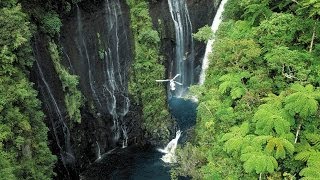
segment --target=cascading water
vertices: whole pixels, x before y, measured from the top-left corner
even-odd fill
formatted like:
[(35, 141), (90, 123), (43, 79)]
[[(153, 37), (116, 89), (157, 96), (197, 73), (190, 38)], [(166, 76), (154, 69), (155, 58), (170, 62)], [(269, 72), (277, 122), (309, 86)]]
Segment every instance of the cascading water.
[(88, 71), (88, 79), (92, 95), (94, 99), (101, 108), (102, 106), (102, 105), (97, 95), (95, 85), (94, 86), (95, 81), (93, 79), (92, 71), (91, 69), (90, 58), (83, 34), (81, 16), (81, 12), (78, 5), (76, 5), (77, 11), (77, 38), (76, 43), (79, 54), (81, 58), (81, 60), (85, 61), (87, 63)]
[(96, 141), (97, 149), (97, 157), (96, 161), (101, 159), (102, 155), (101, 157), (101, 151), (100, 146), (98, 142), (99, 141)]
[[(193, 84), (194, 78), (194, 61), (195, 57), (194, 52), (194, 46), (192, 34), (192, 25), (189, 14), (186, 1), (184, 0), (168, 0), (168, 4), (170, 13), (174, 24), (175, 34), (175, 57), (170, 68), (170, 79), (177, 81), (177, 85), (174, 84), (174, 82), (170, 82), (171, 90), (169, 94), (169, 104), (172, 113), (179, 106), (171, 106), (173, 101), (176, 99), (181, 99), (186, 93), (189, 86)], [(178, 130), (174, 139), (169, 142), (165, 149), (157, 149), (161, 152), (166, 154), (161, 158), (164, 162), (168, 163), (172, 163), (176, 162), (175, 155), (175, 150), (177, 146), (178, 140), (180, 137), (182, 131)]]
[[(169, 142), (165, 148), (156, 150), (153, 146), (146, 149), (134, 146), (130, 146), (127, 148), (118, 148), (114, 151), (106, 156), (102, 153), (100, 163), (94, 163), (87, 171), (82, 174), (85, 179), (166, 179), (170, 179), (170, 166), (163, 164), (176, 161), (175, 154), (178, 142), (180, 143), (187, 139), (188, 129), (195, 123), (196, 111), (196, 104), (182, 98), (195, 78), (193, 73), (194, 67), (194, 55), (192, 35), (192, 25), (190, 21), (193, 20), (194, 28), (205, 25), (197, 20), (198, 16), (198, 11), (188, 6), (192, 12), (193, 17), (190, 19), (186, 2), (191, 4), (195, 1), (197, 6), (202, 3), (208, 5), (202, 1), (172, 0), (168, 0), (170, 10), (169, 21), (167, 15), (161, 11), (158, 11), (166, 15), (160, 17), (159, 14), (155, 14), (155, 18), (162, 20), (165, 30), (169, 30), (169, 34), (163, 33), (161, 40), (167, 42), (171, 46), (171, 31), (174, 26), (175, 34), (175, 47), (167, 46), (173, 49), (175, 56), (170, 63), (172, 63), (168, 70), (169, 78), (173, 78), (178, 74), (182, 74), (175, 81), (183, 83), (183, 86), (176, 84), (176, 89), (169, 92), (169, 97), (168, 102), (173, 116), (181, 119), (177, 121), (178, 128), (185, 132), (182, 136), (180, 130), (175, 134), (175, 138)], [(121, 131), (120, 141), (123, 137), (122, 147), (127, 147), (126, 134), (131, 135), (131, 124), (121, 125), (123, 116), (127, 113), (123, 107), (129, 107), (129, 101), (126, 101), (127, 94), (119, 91), (125, 86), (125, 82), (121, 85), (118, 78), (125, 80), (123, 72), (119, 75), (117, 56), (117, 51), (123, 56), (121, 45), (130, 42), (119, 35), (122, 34), (121, 23), (122, 14), (126, 14), (126, 11), (118, 12), (117, 0), (105, 0), (104, 15), (98, 17), (104, 17), (107, 25), (102, 27), (108, 30), (98, 30), (100, 35), (103, 48), (99, 48), (99, 52), (102, 52), (103, 59), (100, 59), (99, 63), (103, 62), (104, 74), (104, 91), (97, 89), (97, 94), (108, 100), (107, 113), (112, 114), (116, 125), (118, 121), (119, 128), (114, 128)], [(168, 6), (159, 1), (152, 1), (150, 7), (155, 4), (154, 8), (158, 8), (157, 3), (161, 4), (165, 8)], [(207, 12), (203, 9), (199, 17), (203, 17)], [(100, 98), (103, 105), (105, 101)], [(123, 65), (121, 60), (120, 56), (120, 64)], [(100, 43), (95, 42), (96, 46)], [(102, 142), (99, 146), (103, 147)], [(82, 13), (85, 14), (85, 8)], [(170, 53), (172, 49), (168, 49)], [(213, 12), (213, 8), (210, 8)]]
[(170, 71), (171, 72), (170, 77), (171, 78), (177, 74), (181, 75), (175, 80), (183, 84), (176, 86), (176, 90), (172, 92), (173, 96), (179, 97), (183, 96), (189, 86), (193, 83), (194, 77), (194, 45), (192, 35), (192, 26), (186, 2), (185, 0), (168, 0), (169, 9), (174, 24), (175, 32), (176, 45), (175, 46), (175, 59), (173, 60), (173, 64)]
[[(209, 55), (212, 51), (212, 46), (215, 40), (216, 39), (212, 39), (207, 42), (206, 49), (202, 64), (202, 68), (200, 76), (199, 83), (201, 85), (203, 85), (205, 80), (205, 72), (206, 70), (209, 66), (209, 62), (208, 57)], [(227, 0), (222, 0), (220, 4), (216, 14), (213, 21), (211, 28), (212, 32), (215, 33), (218, 29), (218, 28), (222, 21), (222, 14), (224, 10), (224, 5), (226, 4)]]
[(39, 63), (41, 57), (38, 52), (38, 47), (37, 43), (35, 43), (33, 51), (35, 59), (36, 70), (41, 79), (42, 83), (39, 83), (39, 86), (44, 97), (50, 97), (46, 100), (50, 103), (46, 103), (48, 110), (50, 110), (53, 115), (52, 117), (49, 117), (53, 131), (54, 136), (56, 144), (60, 152), (60, 157), (63, 164), (66, 167), (67, 164), (71, 164), (75, 162), (75, 158), (72, 151), (70, 140), (70, 134), (69, 129), (66, 124), (65, 121), (64, 116), (63, 116), (56, 100), (48, 83), (46, 79)]
[[(81, 76), (84, 76), (83, 71), (86, 70), (87, 81), (80, 82), (84, 86), (89, 86), (89, 88), (83, 87), (90, 91), (89, 93), (96, 106), (97, 114), (110, 114), (113, 120), (112, 133), (113, 131), (113, 141), (120, 144), (119, 139), (121, 138), (123, 148), (127, 146), (128, 137), (127, 132), (127, 127), (123, 119), (129, 111), (130, 102), (128, 97), (127, 82), (127, 76), (128, 64), (130, 61), (130, 53), (129, 38), (128, 38), (122, 15), (121, 6), (119, 0), (109, 1), (111, 0), (105, 0), (103, 20), (98, 21), (99, 23), (98, 29), (91, 29), (83, 26), (82, 22), (83, 20), (79, 6), (76, 7), (77, 13), (77, 31), (75, 40), (79, 58), (84, 65), (81, 70), (79, 67), (74, 71)], [(98, 48), (92, 39), (93, 38), (97, 38)], [(92, 37), (92, 32), (98, 36)]]
[[(128, 38), (126, 33), (127, 32), (120, 28), (123, 24), (123, 20), (121, 12), (121, 8), (119, 0), (113, 1), (106, 0), (105, 5), (106, 17), (108, 36), (105, 41), (107, 42), (104, 47), (108, 51), (105, 51), (105, 58), (106, 81), (104, 87), (107, 92), (109, 92), (103, 95), (107, 98), (109, 103), (107, 105), (109, 113), (112, 115), (114, 123), (114, 127), (113, 127), (115, 134), (114, 138), (117, 142), (122, 131), (122, 147), (126, 147), (128, 138), (127, 133), (127, 128), (123, 121), (123, 117), (127, 114), (129, 110), (130, 102), (128, 96), (127, 84), (126, 79), (126, 70), (121, 70), (120, 59), (120, 46), (119, 33), (124, 33), (125, 39), (121, 40), (125, 43), (125, 48), (129, 49)], [(126, 67), (126, 61), (124, 61), (124, 67)], [(111, 43), (114, 47), (109, 47)], [(121, 126), (119, 123), (119, 118), (121, 122)]]
[(174, 163), (176, 162), (175, 151), (177, 147), (178, 141), (181, 135), (181, 131), (179, 129), (176, 133), (176, 134), (175, 138), (170, 141), (164, 149), (160, 149), (159, 147), (158, 151), (163, 153), (166, 155), (163, 155), (161, 159), (165, 162), (168, 163)]

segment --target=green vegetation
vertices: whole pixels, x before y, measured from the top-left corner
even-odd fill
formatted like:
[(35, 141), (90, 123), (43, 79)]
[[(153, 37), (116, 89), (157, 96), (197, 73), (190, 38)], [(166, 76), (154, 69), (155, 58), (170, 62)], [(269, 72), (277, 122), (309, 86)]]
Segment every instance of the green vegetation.
[(201, 41), (207, 42), (208, 40), (213, 38), (213, 33), (210, 26), (206, 25), (205, 26), (199, 29), (197, 33), (193, 34), (193, 36), (196, 40)]
[(53, 37), (54, 35), (59, 34), (62, 24), (58, 14), (56, 12), (52, 11), (53, 12), (46, 12), (41, 19), (41, 26), (42, 31), (48, 34)]
[(99, 58), (100, 60), (104, 60), (105, 52), (105, 51), (102, 44), (101, 39), (100, 33), (97, 33), (98, 45), (98, 52)]
[(129, 89), (130, 92), (134, 97), (137, 103), (143, 107), (143, 125), (147, 132), (148, 137), (165, 140), (169, 138), (169, 132), (168, 128), (170, 125), (170, 119), (165, 99), (165, 90), (162, 84), (155, 83), (155, 80), (163, 78), (165, 70), (160, 59), (159, 52), (159, 44), (160, 40), (158, 34), (158, 32), (152, 29), (152, 25), (151, 18), (148, 11), (148, 3), (144, 0), (126, 0), (130, 8), (131, 20), (131, 27), (134, 37), (135, 49), (133, 66), (131, 70)]
[(51, 179), (54, 174), (52, 169), (57, 158), (52, 155), (47, 145), (47, 133), (48, 129), (43, 122), (44, 118), (44, 114), (40, 110), (41, 106), (40, 102), (37, 98), (37, 93), (33, 88), (27, 77), (28, 73), (27, 69), (33, 64), (32, 50), (29, 42), (31, 35), (30, 24), (25, 13), (22, 13), (21, 6), (14, 0), (0, 2), (0, 84), (0, 169), (0, 179), (12, 180), (13, 179)]
[(74, 75), (71, 75), (66, 69), (60, 62), (61, 59), (56, 45), (54, 42), (49, 42), (49, 46), (48, 48), (56, 71), (62, 83), (62, 87), (65, 94), (65, 103), (68, 114), (70, 118), (71, 119), (76, 122), (80, 123), (81, 121), (80, 107), (82, 106), (84, 99), (83, 95), (82, 94), (77, 88), (78, 82), (78, 76)]
[(319, 159), (320, 147), (320, 121), (319, 114), (320, 90), (319, 67), (320, 27), (318, 21), (320, 15), (319, 2), (310, 0), (296, 1), (287, 0), (281, 1), (259, 0), (229, 0), (224, 15), (224, 20), (216, 34), (216, 39), (210, 59), (210, 66), (206, 74), (206, 81), (203, 87), (191, 87), (199, 99), (198, 114), (194, 140), (179, 151), (178, 156), (180, 164), (172, 173), (173, 177), (181, 175), (186, 176), (191, 176), (196, 179), (315, 179), (320, 177), (319, 171), (320, 163)]

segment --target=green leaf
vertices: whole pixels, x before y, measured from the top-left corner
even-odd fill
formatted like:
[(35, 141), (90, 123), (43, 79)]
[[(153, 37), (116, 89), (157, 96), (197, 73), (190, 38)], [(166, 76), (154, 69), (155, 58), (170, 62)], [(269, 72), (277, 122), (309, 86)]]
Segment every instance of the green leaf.
[(293, 93), (285, 98), (285, 109), (293, 116), (298, 113), (301, 117), (306, 118), (309, 116), (315, 115), (318, 109), (318, 103), (317, 99), (320, 97), (320, 93), (319, 90), (314, 90), (313, 86), (311, 85), (307, 85), (304, 87), (301, 85), (297, 84), (293, 84), (291, 88), (293, 91)]
[(303, 168), (300, 172), (299, 175), (304, 177), (302, 179), (306, 180), (313, 179), (319, 179), (320, 175), (320, 170), (319, 172), (320, 166), (320, 152), (318, 151), (313, 151), (310, 155), (307, 162), (307, 167)]
[(289, 133), (290, 131), (290, 122), (283, 116), (283, 112), (281, 111), (276, 107), (270, 104), (265, 104), (260, 106), (258, 110), (255, 114), (252, 121), (256, 122), (256, 129), (255, 133), (259, 134), (260, 135), (269, 135), (275, 133), (280, 134), (278, 135)]
[(251, 75), (247, 72), (243, 72), (241, 73), (227, 74), (220, 77), (219, 80), (220, 81), (222, 82), (219, 87), (219, 92), (224, 93), (228, 93), (226, 92), (230, 91), (232, 99), (236, 99), (241, 97), (242, 96), (246, 93), (246, 89), (242, 81), (243, 78), (247, 78)]
[(268, 154), (273, 154), (275, 150), (275, 158), (278, 159), (284, 159), (286, 156), (286, 152), (288, 152), (288, 154), (292, 155), (294, 151), (294, 145), (286, 139), (279, 137), (281, 138), (272, 137), (274, 138), (269, 139), (267, 144), (265, 150)]
[(251, 153), (246, 153), (242, 155), (241, 154), (240, 160), (243, 161), (244, 161), (244, 168), (247, 173), (254, 172), (258, 174), (261, 173), (273, 173), (276, 168), (277, 170), (278, 164), (275, 158), (272, 156), (265, 154), (262, 152), (249, 152)]

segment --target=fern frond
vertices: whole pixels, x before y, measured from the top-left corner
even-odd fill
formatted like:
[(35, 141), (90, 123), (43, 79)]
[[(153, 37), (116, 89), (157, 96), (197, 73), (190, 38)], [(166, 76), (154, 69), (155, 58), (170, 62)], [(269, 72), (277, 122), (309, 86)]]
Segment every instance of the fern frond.
[(307, 149), (309, 150), (303, 151), (299, 153), (295, 156), (295, 160), (297, 160), (304, 161), (304, 162), (308, 161), (309, 157), (313, 154), (317, 152), (316, 151), (312, 149)]
[(254, 170), (257, 174), (266, 172), (271, 173), (278, 167), (278, 164), (275, 158), (272, 156), (265, 154), (262, 152), (253, 152), (249, 153), (246, 153), (242, 155), (241, 154), (240, 160), (243, 161), (244, 161), (244, 168), (247, 173), (254, 172)]
[(267, 141), (273, 137), (271, 136), (257, 136), (252, 140), (252, 144), (258, 146), (262, 146), (260, 145), (266, 144)]
[(231, 132), (224, 134), (222, 138), (221, 137), (221, 141), (226, 141), (224, 144), (224, 150), (228, 153), (230, 153), (236, 151), (240, 151), (242, 147), (246, 145), (250, 142), (247, 137), (246, 139), (245, 137), (246, 135), (249, 131), (249, 124), (248, 122), (244, 122), (240, 127), (236, 126), (235, 126), (231, 128)]
[(284, 96), (282, 92), (279, 96), (278, 94), (278, 96), (274, 94), (270, 93), (269, 95), (268, 93), (268, 96), (262, 99), (264, 101), (268, 103), (268, 104), (272, 104), (275, 108), (279, 109), (283, 107), (282, 106), (284, 101)]
[(299, 174), (301, 176), (305, 176), (301, 179), (306, 179), (304, 180), (311, 179), (319, 179), (320, 175), (320, 170), (319, 172), (320, 166), (320, 152), (318, 151), (313, 151), (310, 155), (307, 162), (307, 167), (301, 170)]
[(230, 93), (232, 99), (236, 99), (242, 97), (246, 92), (245, 88), (241, 87), (236, 87), (232, 89)]
[(312, 145), (319, 150), (320, 150), (320, 135), (318, 134), (310, 133), (308, 133), (304, 136), (306, 136), (306, 138), (311, 144)]
[(273, 137), (269, 139), (267, 144), (265, 148), (265, 151), (269, 154), (273, 154), (274, 150), (275, 152), (275, 158), (278, 159), (284, 159), (286, 156), (286, 152), (290, 154), (293, 154), (294, 150), (294, 145), (286, 139), (282, 138), (283, 137), (277, 138), (278, 137)]
[(318, 102), (317, 100), (320, 95), (320, 92), (317, 90), (315, 91), (312, 85), (306, 85), (304, 88), (303, 86), (298, 84), (294, 84), (291, 88), (294, 92), (294, 93), (286, 97), (285, 102), (285, 109), (293, 116), (298, 113), (301, 117), (306, 118), (309, 116), (313, 115), (317, 112), (318, 106)]
[(236, 99), (239, 98), (245, 94), (246, 90), (246, 89), (243, 83), (242, 84), (242, 79), (250, 77), (250, 73), (246, 72), (241, 72), (240, 74), (238, 73), (231, 73), (224, 75), (219, 78), (219, 81), (222, 82), (219, 86), (219, 92), (223, 94), (228, 92), (229, 90), (231, 94), (230, 94), (232, 99)]
[(252, 120), (256, 122), (256, 129), (255, 133), (261, 135), (266, 135), (273, 134), (274, 132), (280, 135), (285, 134), (290, 132), (290, 122), (286, 119), (284, 119), (283, 114), (283, 112), (278, 109), (270, 104), (265, 104), (260, 106), (258, 110), (255, 114)]

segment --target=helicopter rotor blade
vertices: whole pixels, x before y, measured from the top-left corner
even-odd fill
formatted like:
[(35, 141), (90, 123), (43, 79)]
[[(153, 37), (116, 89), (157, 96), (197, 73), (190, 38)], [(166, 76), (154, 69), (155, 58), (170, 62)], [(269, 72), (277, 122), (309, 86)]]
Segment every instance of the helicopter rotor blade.
[(179, 76), (180, 76), (180, 74), (176, 74), (174, 78), (173, 79), (173, 80)]
[(156, 82), (164, 82), (171, 81), (167, 79), (165, 80), (156, 80)]
[(174, 82), (179, 85), (184, 85), (182, 83), (175, 81)]

